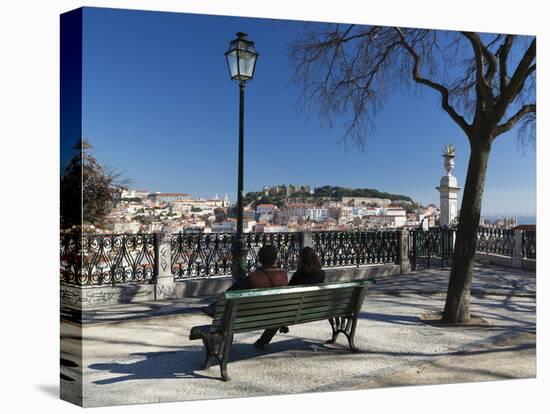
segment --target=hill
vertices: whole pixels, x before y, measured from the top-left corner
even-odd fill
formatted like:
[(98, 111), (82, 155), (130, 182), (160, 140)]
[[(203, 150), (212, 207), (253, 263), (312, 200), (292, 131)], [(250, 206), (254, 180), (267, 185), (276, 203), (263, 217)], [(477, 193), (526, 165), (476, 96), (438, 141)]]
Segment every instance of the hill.
[[(391, 200), (395, 205), (412, 204), (416, 205), (411, 197), (404, 195), (383, 192), (376, 189), (358, 188), (349, 188), (325, 185), (314, 189), (313, 193), (297, 192), (290, 195), (283, 194), (277, 194), (265, 195), (263, 191), (250, 192), (245, 195), (244, 200), (245, 205), (252, 203), (255, 205), (263, 203), (269, 203), (281, 207), (295, 199), (302, 199), (306, 198), (313, 202), (329, 199), (337, 201), (341, 201), (343, 197), (365, 197), (387, 199)], [(286, 186), (279, 186), (283, 188)]]
[(313, 196), (318, 197), (331, 197), (340, 200), (344, 197), (366, 197), (388, 199), (394, 201), (406, 201), (413, 202), (412, 198), (408, 196), (384, 192), (374, 189), (356, 189), (326, 185), (321, 187), (315, 188)]

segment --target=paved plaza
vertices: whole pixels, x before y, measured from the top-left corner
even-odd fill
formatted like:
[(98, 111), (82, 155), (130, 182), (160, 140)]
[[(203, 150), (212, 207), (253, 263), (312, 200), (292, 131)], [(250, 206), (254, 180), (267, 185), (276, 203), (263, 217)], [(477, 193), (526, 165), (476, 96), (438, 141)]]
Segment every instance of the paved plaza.
[[(201, 341), (188, 341), (188, 334), (192, 326), (208, 323), (212, 320), (198, 310), (211, 298), (192, 298), (169, 302), (125, 305), (90, 312), (83, 317), (83, 367), (74, 366), (79, 326), (72, 322), (62, 322), (62, 371), (66, 392), (84, 395), (84, 406), (95, 406), (251, 396), (373, 388), (392, 386), (529, 378), (536, 376), (535, 342), (536, 325), (535, 274), (506, 268), (478, 267), (475, 272), (471, 313), (484, 321), (483, 325), (464, 327), (444, 327), (431, 325), (424, 321), (443, 309), (448, 270), (430, 270), (411, 274), (384, 277), (371, 289), (363, 306), (356, 334), (356, 343), (362, 352), (349, 353), (346, 339), (341, 336), (335, 345), (324, 345), (332, 330), (326, 321), (291, 326), (288, 334), (278, 334), (264, 352), (251, 346), (261, 332), (236, 334), (228, 368), (231, 381), (221, 382), (218, 364), (207, 370), (200, 370), (204, 355)], [(81, 369), (84, 376), (82, 390), (73, 380)]]

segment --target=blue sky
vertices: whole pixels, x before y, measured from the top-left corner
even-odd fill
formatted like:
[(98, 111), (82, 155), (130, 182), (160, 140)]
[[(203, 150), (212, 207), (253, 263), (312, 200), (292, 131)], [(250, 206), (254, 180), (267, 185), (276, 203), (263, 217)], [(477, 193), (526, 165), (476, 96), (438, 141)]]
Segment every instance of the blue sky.
[[(184, 192), (203, 197), (228, 194), (232, 200), (236, 199), (238, 119), (238, 87), (229, 78), (224, 52), (237, 31), (247, 32), (260, 53), (254, 80), (246, 87), (245, 136), (245, 191), (259, 190), (262, 186), (286, 183), (371, 188), (407, 195), (424, 204), (438, 203), (437, 185), (444, 171), (440, 154), (444, 145), (450, 142), (458, 148), (455, 171), (460, 186), (464, 183), (469, 151), (467, 140), (461, 131), (440, 108), (439, 97), (429, 89), (419, 94), (397, 92), (391, 95), (376, 118), (376, 129), (362, 152), (338, 143), (344, 132), (338, 119), (332, 129), (312, 111), (308, 116), (298, 113), (295, 106), (300, 90), (290, 83), (292, 72), (288, 48), (294, 37), (298, 23), (274, 20), (88, 8), (84, 12), (83, 134), (94, 145), (97, 158), (132, 180), (131, 187), (166, 192)], [(496, 139), (492, 150), (487, 177), (482, 214), (535, 214), (535, 146), (520, 147), (512, 131)]]

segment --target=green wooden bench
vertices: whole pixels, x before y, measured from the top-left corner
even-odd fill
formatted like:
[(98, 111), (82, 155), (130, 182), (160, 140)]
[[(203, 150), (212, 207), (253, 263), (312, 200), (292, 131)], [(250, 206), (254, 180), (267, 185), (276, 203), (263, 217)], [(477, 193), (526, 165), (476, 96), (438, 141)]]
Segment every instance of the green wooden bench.
[(275, 328), (328, 319), (332, 330), (332, 337), (326, 343), (334, 343), (341, 332), (347, 337), (350, 349), (355, 352), (359, 351), (353, 342), (359, 313), (367, 292), (367, 286), (375, 282), (374, 278), (365, 280), (304, 286), (291, 286), (233, 291), (227, 291), (221, 294), (215, 310), (214, 318), (211, 325), (195, 326), (190, 330), (189, 340), (202, 339), (205, 350), (204, 370), (209, 368), (214, 357), (219, 361), (222, 379), (228, 381), (227, 365), (234, 334), (238, 333)]

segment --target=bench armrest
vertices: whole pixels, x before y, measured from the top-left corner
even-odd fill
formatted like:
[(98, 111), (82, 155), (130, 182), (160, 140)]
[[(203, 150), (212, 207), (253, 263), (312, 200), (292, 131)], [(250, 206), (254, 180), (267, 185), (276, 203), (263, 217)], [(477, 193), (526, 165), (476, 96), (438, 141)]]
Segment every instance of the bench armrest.
[(200, 326), (196, 326), (191, 328), (189, 336), (190, 341), (191, 340), (195, 340), (203, 338), (204, 335), (210, 332), (211, 325), (202, 325)]

